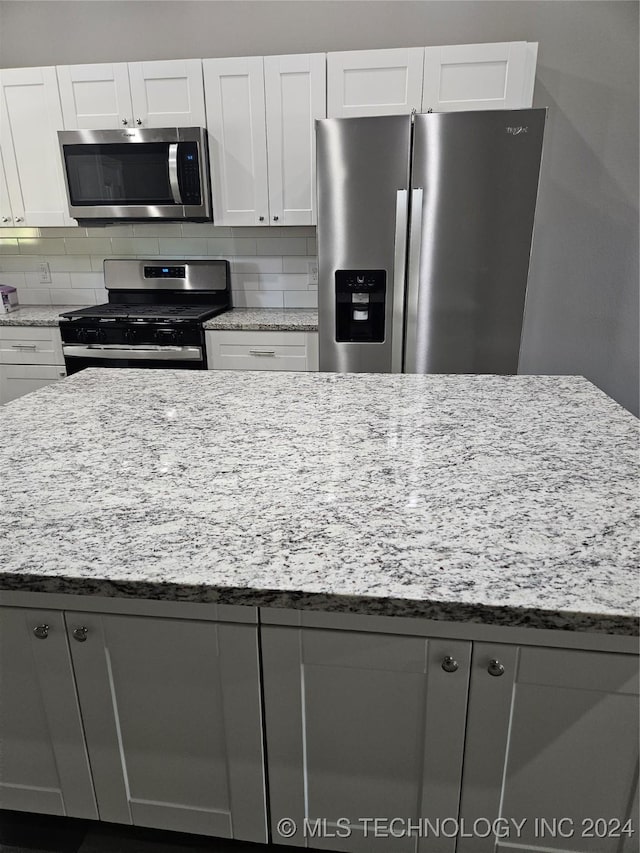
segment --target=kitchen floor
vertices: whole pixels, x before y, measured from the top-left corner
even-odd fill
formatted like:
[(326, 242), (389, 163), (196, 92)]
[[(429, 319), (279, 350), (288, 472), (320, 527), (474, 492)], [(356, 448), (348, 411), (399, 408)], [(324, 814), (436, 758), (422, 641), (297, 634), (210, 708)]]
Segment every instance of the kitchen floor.
[(192, 835), (63, 818), (53, 818), (31, 814), (0, 811), (0, 853), (267, 853), (294, 853), (302, 848), (285, 847), (278, 845), (266, 845), (224, 840)]

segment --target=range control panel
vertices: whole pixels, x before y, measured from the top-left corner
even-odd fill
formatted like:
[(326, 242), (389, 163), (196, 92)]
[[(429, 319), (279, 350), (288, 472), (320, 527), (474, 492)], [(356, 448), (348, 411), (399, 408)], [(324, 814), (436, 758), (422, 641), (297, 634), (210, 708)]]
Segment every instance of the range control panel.
[(336, 270), (335, 275), (336, 315), (336, 342), (384, 342), (385, 333), (386, 270)]

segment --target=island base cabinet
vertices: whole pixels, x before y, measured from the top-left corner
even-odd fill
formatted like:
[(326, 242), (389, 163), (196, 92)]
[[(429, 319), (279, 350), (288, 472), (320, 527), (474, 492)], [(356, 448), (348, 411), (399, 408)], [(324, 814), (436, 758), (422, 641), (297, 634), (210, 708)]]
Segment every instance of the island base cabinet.
[(69, 649), (63, 615), (57, 612), (5, 607), (0, 609), (0, 809), (84, 818), (98, 818)]
[(84, 726), (101, 820), (252, 841), (267, 841), (257, 634), (257, 626), (122, 615), (68, 612), (66, 616)]
[[(373, 837), (373, 820), (415, 820), (424, 815), (440, 820), (458, 813), (471, 644), (466, 641), (432, 640), (422, 637), (275, 626), (262, 627), (262, 646), (266, 735), (269, 772), (270, 807), (273, 842), (360, 853), (414, 853), (454, 853), (455, 838), (444, 839), (405, 837)], [(283, 819), (293, 819), (297, 831), (289, 833), (291, 826)]]
[[(472, 661), (460, 816), (466, 832), (458, 841), (457, 853), (487, 853), (525, 850), (593, 853), (629, 853), (638, 849), (638, 656), (588, 651), (475, 643)], [(486, 837), (488, 822), (495, 823), (497, 836)]]

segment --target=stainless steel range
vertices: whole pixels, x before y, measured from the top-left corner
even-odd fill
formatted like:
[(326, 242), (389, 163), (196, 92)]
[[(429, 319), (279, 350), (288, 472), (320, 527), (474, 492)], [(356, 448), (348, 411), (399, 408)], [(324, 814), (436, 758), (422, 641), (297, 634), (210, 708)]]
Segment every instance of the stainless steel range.
[(203, 324), (206, 320), (231, 308), (230, 262), (223, 260), (129, 260), (111, 259), (104, 262), (105, 285), (109, 293), (107, 303), (60, 314), (60, 325), (66, 368), (69, 375), (88, 367), (114, 367), (207, 369)]

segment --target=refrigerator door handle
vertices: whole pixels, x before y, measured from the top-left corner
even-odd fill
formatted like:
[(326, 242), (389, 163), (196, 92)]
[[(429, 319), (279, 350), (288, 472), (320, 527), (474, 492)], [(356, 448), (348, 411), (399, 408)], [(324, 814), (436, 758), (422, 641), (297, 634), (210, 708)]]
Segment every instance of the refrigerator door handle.
[(408, 190), (398, 190), (396, 194), (396, 209), (393, 277), (392, 336), (391, 368), (393, 373), (402, 373), (404, 321), (404, 286), (406, 267), (406, 247), (408, 223)]
[(411, 200), (411, 220), (409, 238), (406, 316), (405, 373), (417, 372), (417, 337), (420, 273), (422, 230), (423, 188), (412, 189)]

